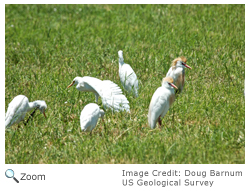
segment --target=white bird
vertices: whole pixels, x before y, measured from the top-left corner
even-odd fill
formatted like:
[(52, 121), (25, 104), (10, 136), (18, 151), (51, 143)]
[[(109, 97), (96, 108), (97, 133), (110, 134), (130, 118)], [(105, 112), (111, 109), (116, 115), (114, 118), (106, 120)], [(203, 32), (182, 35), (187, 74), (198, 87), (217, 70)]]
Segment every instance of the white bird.
[[(43, 113), (46, 118), (45, 111), (47, 107), (46, 103), (42, 100), (38, 100), (33, 102), (29, 102), (28, 98), (26, 96), (22, 95), (18, 95), (9, 103), (6, 115), (5, 116), (5, 128), (7, 128), (15, 124), (17, 124), (21, 121), (23, 121), (26, 114), (28, 112), (34, 108), (35, 108), (35, 113), (36, 109), (39, 109), (41, 113)], [(34, 114), (33, 112), (32, 116)]]
[(98, 118), (101, 117), (103, 119), (105, 113), (104, 112), (102, 109), (100, 109), (98, 105), (94, 103), (90, 103), (86, 105), (82, 111), (80, 117), (80, 122), (81, 130), (87, 132), (92, 132), (92, 131), (95, 127), (98, 121)]
[(168, 71), (166, 75), (167, 78), (169, 76), (173, 78), (174, 82), (174, 83), (178, 88), (178, 92), (181, 93), (183, 89), (184, 85), (185, 77), (185, 72), (184, 68), (187, 68), (192, 69), (191, 67), (186, 64), (187, 59), (186, 58), (182, 56), (182, 57), (177, 58), (172, 61), (172, 65)]
[(154, 93), (153, 95), (149, 106), (148, 119), (149, 126), (153, 129), (156, 127), (156, 123), (158, 122), (161, 128), (161, 118), (163, 118), (171, 106), (175, 99), (175, 93), (174, 88), (178, 89), (177, 88), (173, 83), (173, 79), (170, 77), (164, 77), (162, 81), (162, 86), (158, 88), (157, 89)]
[(124, 111), (130, 112), (130, 107), (128, 103), (129, 103), (127, 99), (122, 93), (122, 91), (118, 85), (109, 80), (101, 80), (93, 77), (85, 76), (83, 77), (75, 77), (72, 82), (67, 88), (71, 87), (72, 85), (76, 85), (76, 88), (80, 91), (88, 92), (92, 92), (94, 93), (96, 98), (96, 102), (98, 102), (98, 96), (100, 96), (102, 100), (103, 105), (105, 108), (109, 108), (114, 111)]
[(121, 50), (118, 51), (119, 61), (119, 75), (121, 83), (126, 91), (130, 92), (133, 91), (134, 96), (137, 97), (138, 97), (138, 89), (139, 89), (137, 76), (129, 64), (124, 63), (123, 55), (123, 51)]

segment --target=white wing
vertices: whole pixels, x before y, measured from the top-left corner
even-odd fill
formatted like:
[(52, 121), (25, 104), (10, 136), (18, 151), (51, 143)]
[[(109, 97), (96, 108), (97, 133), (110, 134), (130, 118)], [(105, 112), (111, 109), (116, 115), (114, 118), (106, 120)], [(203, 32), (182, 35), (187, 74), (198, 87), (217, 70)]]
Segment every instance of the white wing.
[(7, 128), (14, 124), (16, 124), (20, 122), (20, 121), (24, 119), (26, 113), (28, 108), (28, 102), (29, 104), (28, 98), (22, 95), (18, 95), (9, 103), (5, 118), (5, 128)]
[(90, 86), (98, 93), (102, 100), (102, 102), (105, 108), (109, 108), (115, 111), (121, 111), (126, 110), (124, 111), (130, 112), (130, 106), (127, 104), (129, 103), (127, 99), (122, 93), (122, 91), (118, 85), (109, 80), (105, 80), (101, 82), (97, 81), (93, 81), (92, 78), (90, 78), (84, 77), (86, 83)]
[[(157, 121), (160, 116), (162, 117), (165, 115), (169, 108), (169, 106), (166, 94), (164, 94), (164, 90), (165, 91), (162, 87), (159, 87), (154, 93), (151, 100), (149, 107), (148, 118), (149, 126), (153, 129), (155, 128), (156, 124)], [(168, 105), (168, 109), (167, 107)]]
[(91, 104), (86, 105), (82, 111), (80, 116), (80, 120), (81, 130), (84, 131), (91, 132), (95, 127), (98, 121), (99, 116), (100, 112), (100, 109), (98, 105), (93, 103), (89, 103)]
[(129, 92), (133, 89), (134, 94), (137, 98), (138, 96), (138, 90), (139, 86), (138, 85), (138, 81), (137, 77), (135, 73), (129, 64), (123, 64), (121, 68), (120, 69), (119, 74), (120, 80), (125, 90)]
[(113, 109), (116, 111), (121, 111), (125, 110), (128, 112), (130, 112), (130, 108), (129, 103), (126, 97), (122, 93), (122, 91), (118, 85), (109, 80), (105, 80), (104, 82), (103, 80), (102, 86), (107, 87), (105, 88), (101, 88), (101, 92), (99, 94), (102, 98), (103, 104), (113, 110)]

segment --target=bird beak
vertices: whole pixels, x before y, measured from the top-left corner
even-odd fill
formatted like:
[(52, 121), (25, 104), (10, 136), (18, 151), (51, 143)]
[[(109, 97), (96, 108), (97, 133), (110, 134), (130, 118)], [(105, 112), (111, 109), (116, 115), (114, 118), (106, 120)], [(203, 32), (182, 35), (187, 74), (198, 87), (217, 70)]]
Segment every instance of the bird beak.
[(67, 88), (71, 87), (74, 83), (74, 81), (67, 87)]
[(44, 117), (46, 118), (45, 112), (43, 112)]
[(190, 69), (192, 69), (190, 66), (184, 63), (183, 64), (184, 66)]
[(169, 83), (171, 86), (177, 89), (178, 89), (173, 83)]

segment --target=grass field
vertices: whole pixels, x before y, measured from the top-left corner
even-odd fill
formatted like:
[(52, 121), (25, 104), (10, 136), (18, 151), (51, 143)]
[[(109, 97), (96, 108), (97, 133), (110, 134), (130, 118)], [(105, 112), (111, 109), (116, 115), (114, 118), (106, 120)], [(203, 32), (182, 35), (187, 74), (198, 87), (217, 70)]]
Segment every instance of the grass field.
[[(235, 163), (245, 163), (245, 99), (243, 94), (245, 73), (245, 5), (5, 5), (5, 111), (7, 111), (8, 103), (16, 96), (20, 94), (26, 95), (30, 101), (45, 100), (48, 107), (46, 111), (47, 118), (37, 111), (33, 120), (25, 127), (22, 122), (19, 129), (16, 124), (5, 132), (5, 163), (150, 163), (206, 164)], [(87, 133), (81, 132), (79, 118), (81, 112), (85, 105), (95, 101), (94, 93), (79, 93), (75, 87), (66, 88), (76, 76), (90, 76), (105, 80), (110, 80), (122, 87), (119, 79), (118, 52), (121, 48), (124, 52), (124, 61), (132, 66), (139, 79), (140, 88), (138, 99), (123, 91), (130, 103), (131, 113), (114, 113), (107, 111), (105, 115), (105, 123), (99, 121), (91, 136)], [(163, 128), (149, 129), (147, 121), (148, 107), (153, 94), (160, 85), (170, 66), (173, 59), (182, 55), (187, 57), (187, 63), (193, 70), (186, 69), (186, 80), (184, 90), (163, 119)], [(102, 107), (101, 98), (98, 103)]]

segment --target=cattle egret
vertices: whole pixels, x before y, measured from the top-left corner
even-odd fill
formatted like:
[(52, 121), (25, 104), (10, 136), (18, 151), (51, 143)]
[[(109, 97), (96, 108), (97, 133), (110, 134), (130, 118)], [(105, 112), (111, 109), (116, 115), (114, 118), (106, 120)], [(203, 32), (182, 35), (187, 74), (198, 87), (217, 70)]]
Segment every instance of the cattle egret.
[(103, 119), (104, 114), (105, 114), (103, 110), (99, 108), (100, 107), (96, 104), (94, 103), (90, 103), (86, 105), (82, 111), (80, 117), (80, 122), (81, 130), (86, 132), (90, 132), (90, 134), (95, 127), (98, 121), (99, 116), (100, 117)]
[(119, 74), (120, 80), (125, 90), (129, 92), (133, 91), (134, 96), (137, 97), (138, 97), (138, 81), (137, 77), (135, 73), (129, 64), (124, 63), (123, 55), (123, 51), (121, 50), (118, 51), (119, 61)]
[(129, 103), (127, 99), (122, 93), (122, 91), (118, 85), (109, 80), (101, 80), (93, 77), (85, 76), (83, 77), (75, 77), (72, 82), (67, 88), (71, 87), (72, 85), (76, 85), (76, 88), (80, 91), (88, 92), (92, 92), (94, 93), (96, 98), (96, 102), (98, 102), (98, 96), (100, 96), (101, 97), (104, 108), (109, 108), (114, 111), (121, 111), (126, 110), (124, 111), (130, 112), (130, 107), (128, 103)]
[[(28, 98), (26, 96), (22, 95), (18, 95), (9, 103), (7, 111), (5, 118), (5, 128), (7, 128), (15, 124), (17, 124), (21, 121), (23, 121), (26, 114), (28, 112), (34, 108), (35, 108), (35, 110), (32, 114), (32, 115), (35, 113), (36, 109), (39, 109), (41, 113), (43, 113), (46, 118), (45, 111), (47, 107), (46, 103), (42, 100), (38, 100), (33, 102), (29, 102)], [(27, 121), (28, 123), (28, 120)]]
[(153, 129), (156, 127), (156, 123), (158, 122), (161, 128), (161, 118), (163, 118), (171, 106), (175, 99), (175, 93), (174, 88), (178, 89), (177, 88), (173, 83), (173, 79), (170, 77), (165, 77), (162, 81), (162, 86), (158, 88), (157, 89), (154, 93), (151, 100), (149, 107), (148, 120), (150, 128)]
[(172, 65), (168, 72), (167, 71), (166, 77), (170, 76), (171, 77), (173, 78), (174, 82), (174, 83), (178, 88), (178, 92), (181, 93), (183, 89), (184, 85), (185, 76), (185, 72), (184, 68), (188, 67), (186, 68), (192, 69), (191, 67), (186, 64), (187, 59), (186, 58), (182, 56), (182, 57), (177, 58), (173, 60)]

